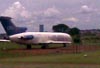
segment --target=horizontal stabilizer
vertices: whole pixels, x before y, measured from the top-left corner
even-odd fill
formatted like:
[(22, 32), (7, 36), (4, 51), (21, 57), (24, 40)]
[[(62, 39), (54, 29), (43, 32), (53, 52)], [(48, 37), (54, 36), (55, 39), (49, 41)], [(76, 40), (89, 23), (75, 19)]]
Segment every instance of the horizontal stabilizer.
[(0, 42), (10, 42), (10, 40), (0, 39)]

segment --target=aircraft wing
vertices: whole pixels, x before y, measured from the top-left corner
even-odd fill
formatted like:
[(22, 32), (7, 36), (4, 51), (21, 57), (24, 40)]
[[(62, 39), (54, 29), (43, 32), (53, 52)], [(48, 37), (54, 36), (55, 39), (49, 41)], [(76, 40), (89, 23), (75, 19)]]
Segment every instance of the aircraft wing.
[(10, 40), (0, 39), (0, 42), (10, 42)]

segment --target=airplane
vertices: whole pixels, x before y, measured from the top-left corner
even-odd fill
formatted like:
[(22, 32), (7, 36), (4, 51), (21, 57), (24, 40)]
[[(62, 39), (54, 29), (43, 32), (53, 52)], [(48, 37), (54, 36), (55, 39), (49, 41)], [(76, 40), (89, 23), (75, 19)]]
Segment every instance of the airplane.
[(0, 41), (3, 42), (14, 42), (19, 44), (23, 44), (26, 45), (27, 50), (28, 49), (32, 49), (32, 45), (34, 44), (38, 44), (43, 46), (42, 47), (40, 47), (44, 49), (48, 47), (48, 44), (63, 44), (63, 47), (66, 47), (66, 44), (68, 44), (72, 43), (72, 39), (70, 35), (66, 33), (52, 32), (26, 32), (27, 28), (25, 27), (18, 27), (13, 24), (11, 19), (13, 18), (5, 16), (0, 16), (0, 21), (9, 38), (10, 39), (1, 39)]

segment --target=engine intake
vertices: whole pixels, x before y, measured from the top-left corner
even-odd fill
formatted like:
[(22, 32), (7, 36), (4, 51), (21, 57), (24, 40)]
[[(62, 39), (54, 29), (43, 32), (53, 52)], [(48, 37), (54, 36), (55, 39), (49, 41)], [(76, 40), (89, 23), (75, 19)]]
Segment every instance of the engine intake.
[(28, 36), (24, 36), (20, 37), (20, 39), (25, 40), (31, 40), (35, 37), (32, 35), (26, 35)]

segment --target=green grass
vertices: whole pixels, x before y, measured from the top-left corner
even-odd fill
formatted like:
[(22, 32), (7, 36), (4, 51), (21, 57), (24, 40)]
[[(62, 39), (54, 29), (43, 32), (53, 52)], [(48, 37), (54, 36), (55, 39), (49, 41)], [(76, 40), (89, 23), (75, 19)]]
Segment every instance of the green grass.
[(7, 49), (14, 49), (25, 48), (25, 46), (23, 45), (19, 45), (14, 43), (6, 42), (0, 42), (0, 50)]
[[(0, 67), (3, 68), (100, 68), (100, 51), (90, 52), (81, 53), (73, 54), (69, 54), (65, 53), (65, 54), (58, 53), (54, 54), (38, 55), (34, 55), (30, 54), (26, 55), (27, 54), (23, 52), (13, 53), (6, 50), (18, 49), (21, 48), (25, 49), (25, 46), (22, 45), (21, 47), (20, 45), (13, 43), (0, 43)], [(56, 45), (52, 45), (49, 47), (56, 47), (54, 46), (60, 47), (63, 45), (58, 45), (58, 44)], [(35, 48), (41, 48), (37, 46), (36, 46)], [(84, 55), (86, 54), (87, 56), (85, 57)]]
[(33, 64), (29, 64), (21, 63), (23, 64), (18, 63), (20, 64), (5, 64), (0, 66), (2, 68), (100, 68), (100, 65), (90, 65), (78, 64), (79, 65), (75, 64), (37, 64), (31, 63)]
[[(15, 49), (24, 48), (26, 47), (22, 45), (21, 47), (20, 45), (13, 43), (0, 43), (0, 63), (21, 63), (19, 62), (28, 63), (69, 63), (78, 64), (82, 63), (83, 65), (83, 63), (88, 64), (100, 64), (100, 51), (92, 52), (83, 53), (73, 54), (63, 54), (59, 53), (61, 54), (57, 53), (59, 54), (52, 54), (40, 55), (36, 55), (28, 54), (28, 55), (24, 52), (13, 53), (6, 50), (6, 49), (10, 50), (11, 49)], [(63, 45), (56, 45), (54, 46), (59, 46), (59, 47)], [(87, 57), (84, 57), (85, 54), (87, 54)], [(50, 46), (53, 47), (53, 45)], [(3, 49), (5, 50), (2, 50)]]
[(85, 35), (87, 36), (82, 36), (81, 39), (83, 44), (86, 45), (100, 45), (100, 36), (92, 35)]
[[(6, 50), (18, 49), (20, 48), (25, 49), (25, 46), (24, 45), (20, 45), (13, 43), (4, 43), (0, 42), (0, 68), (100, 68), (100, 51), (91, 52), (87, 52), (74, 54), (65, 54), (67, 53), (63, 54), (59, 53), (54, 54), (38, 55), (34, 55), (30, 54), (26, 55), (27, 54), (23, 52), (13, 53)], [(85, 38), (90, 38), (88, 39), (84, 39), (82, 40), (83, 44), (83, 45), (87, 45), (89, 46), (94, 45), (98, 45), (99, 47), (100, 43), (100, 40), (95, 39), (91, 39), (90, 40), (91, 36)], [(57, 44), (55, 45), (50, 45), (50, 47), (62, 47), (62, 45)], [(42, 46), (33, 46), (33, 48), (39, 48)], [(87, 64), (85, 65), (80, 65), (82, 64)], [(87, 55), (86, 57), (83, 55)], [(74, 44), (73, 44), (71, 45), (76, 45)], [(90, 64), (89, 66), (87, 65)], [(95, 65), (92, 65), (93, 64)]]
[[(98, 52), (90, 52), (86, 53), (72, 54), (57, 54), (43, 55), (29, 56), (22, 57), (24, 56), (20, 57), (22, 56), (18, 57), (12, 57), (14, 58), (10, 57), (8, 58), (6, 57), (7, 58), (2, 58), (0, 59), (0, 63), (21, 63), (19, 62), (26, 63), (65, 63), (80, 64), (100, 64), (100, 51), (96, 51)], [(85, 58), (84, 55), (87, 54), (87, 55)]]
[[(70, 67), (66, 65), (66, 63), (71, 64), (98, 64), (99, 66), (100, 62), (100, 51), (90, 52), (81, 53), (75, 54), (61, 54), (57, 53), (59, 54), (55, 54), (39, 55), (34, 55), (30, 54), (26, 55), (26, 53), (22, 52), (17, 53), (13, 53), (6, 51), (6, 49), (9, 50), (22, 48), (25, 49), (25, 46), (24, 45), (20, 45), (13, 43), (1, 43), (0, 41), (0, 64), (4, 65), (5, 67), (5, 63), (8, 67), (9, 65), (9, 68), (13, 68), (12, 63), (15, 67), (17, 65), (21, 66), (25, 66), (23, 64), (21, 65), (18, 64), (23, 63), (29, 63), (29, 68), (36, 68), (34, 67), (38, 68), (42, 68), (40, 67), (45, 68), (52, 68), (50, 67), (55, 68), (61, 68), (60, 64), (61, 66), (64, 62), (65, 65), (62, 66), (62, 68), (70, 68)], [(100, 45), (99, 40), (98, 41), (92, 40), (88, 39), (90, 40), (83, 40), (85, 46), (86, 45)], [(50, 47), (56, 47), (54, 46), (58, 47), (62, 47), (62, 45), (60, 45), (56, 44), (58, 45), (50, 45)], [(40, 48), (40, 46), (33, 46), (33, 48)], [(75, 68), (81, 68), (81, 66), (75, 66)], [(86, 55), (88, 56), (84, 57), (85, 53)], [(35, 64), (31, 65), (33, 64), (31, 63), (37, 63)], [(38, 63), (40, 63), (39, 67), (38, 64)], [(100, 68), (100, 66), (98, 67), (96, 68)], [(54, 65), (59, 64), (56, 66)], [(47, 65), (44, 64), (46, 63)], [(73, 45), (75, 45), (74, 43)], [(26, 68), (28, 68), (27, 66)], [(87, 68), (89, 68), (88, 66)], [(90, 68), (92, 68), (91, 66)]]
[[(13, 49), (18, 49), (23, 48), (21, 49), (26, 49), (26, 46), (21, 44), (12, 43), (8, 42), (0, 42), (0, 50), (4, 50), (5, 49), (9, 50), (10, 48), (10, 50)], [(62, 47), (64, 45), (60, 44), (49, 44), (49, 46), (50, 48), (55, 47)], [(41, 48), (41, 46), (39, 45), (32, 45), (32, 48)]]

